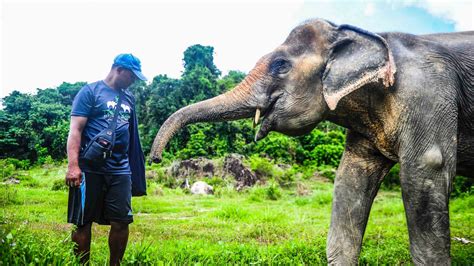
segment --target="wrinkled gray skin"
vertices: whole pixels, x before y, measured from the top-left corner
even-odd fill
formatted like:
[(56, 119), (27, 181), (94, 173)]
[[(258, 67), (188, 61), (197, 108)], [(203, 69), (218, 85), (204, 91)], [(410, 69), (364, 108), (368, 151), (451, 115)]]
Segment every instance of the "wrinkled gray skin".
[(272, 52), (262, 57), (246, 78), (233, 90), (217, 97), (181, 109), (167, 119), (155, 138), (151, 155), (152, 160), (160, 162), (162, 150), (176, 131), (189, 123), (232, 120), (253, 117), (259, 108), (264, 118), (255, 139), (264, 138), (271, 130), (294, 136), (309, 133), (321, 120), (328, 120), (347, 128), (347, 141), (344, 153), (336, 175), (331, 222), (327, 244), (327, 257), (330, 264), (357, 264), (363, 236), (371, 206), (384, 176), (395, 163), (399, 162), (402, 192), (409, 232), (411, 254), (415, 264), (450, 264), (450, 237), (448, 203), (451, 185), (455, 174), (474, 177), (474, 32), (465, 32), (416, 36), (402, 33), (385, 33), (378, 35), (347, 25), (338, 26), (323, 20), (312, 20), (304, 23), (294, 29), (283, 43)]

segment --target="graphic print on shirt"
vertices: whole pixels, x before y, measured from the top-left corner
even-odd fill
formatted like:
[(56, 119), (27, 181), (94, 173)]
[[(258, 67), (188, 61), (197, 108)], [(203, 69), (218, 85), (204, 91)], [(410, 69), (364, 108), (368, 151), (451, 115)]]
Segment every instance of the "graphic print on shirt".
[(116, 96), (114, 100), (111, 101), (107, 101), (106, 106), (107, 104), (107, 109), (102, 111), (104, 111), (104, 118), (109, 121), (112, 121), (114, 116), (115, 110), (118, 107), (119, 108), (118, 120), (118, 122), (122, 121), (123, 122), (127, 122), (129, 119), (131, 115), (131, 109), (129, 105), (122, 103), (121, 103), (120, 107), (119, 107), (117, 106), (118, 102), (118, 96)]

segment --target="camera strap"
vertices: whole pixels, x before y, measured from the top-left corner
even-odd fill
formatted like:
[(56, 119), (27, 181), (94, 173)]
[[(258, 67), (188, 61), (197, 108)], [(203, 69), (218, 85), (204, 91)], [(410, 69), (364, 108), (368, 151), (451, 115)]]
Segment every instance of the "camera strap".
[[(123, 96), (123, 94), (121, 90), (119, 90), (119, 96), (118, 100), (114, 114), (114, 116), (112, 120), (109, 124), (107, 129), (105, 130), (105, 134), (110, 138), (109, 140), (111, 143), (112, 148), (115, 145), (115, 131), (117, 126), (117, 122), (120, 108), (121, 108), (121, 104)], [(99, 133), (96, 137), (97, 137), (101, 134)], [(110, 153), (112, 152), (112, 149), (111, 148)]]

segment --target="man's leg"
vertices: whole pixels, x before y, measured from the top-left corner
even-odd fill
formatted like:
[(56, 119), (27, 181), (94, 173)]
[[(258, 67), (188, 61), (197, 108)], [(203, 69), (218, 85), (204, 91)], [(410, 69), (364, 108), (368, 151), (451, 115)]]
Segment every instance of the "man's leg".
[(130, 175), (110, 175), (106, 177), (106, 182), (108, 187), (105, 199), (105, 219), (110, 221), (111, 227), (109, 235), (110, 261), (110, 265), (119, 265), (122, 259), (127, 246), (129, 231), (129, 224), (134, 221), (131, 206), (131, 179)]
[(114, 222), (110, 222), (111, 224), (111, 229), (109, 235), (110, 262), (110, 265), (119, 265), (122, 260), (127, 245), (129, 233), (129, 228), (127, 223)]
[[(99, 213), (102, 206), (101, 201), (102, 194), (103, 178), (99, 175), (89, 173), (85, 173), (85, 193), (80, 197), (85, 196), (85, 198), (81, 198), (81, 202), (83, 199), (84, 206), (79, 206), (84, 208), (83, 211), (82, 218), (76, 221), (68, 221), (77, 225), (72, 233), (72, 241), (76, 243), (74, 250), (75, 254), (79, 257), (82, 264), (88, 263), (90, 256), (91, 234), (91, 230), (92, 222), (96, 220), (94, 217), (98, 211)], [(83, 223), (83, 225), (78, 225), (76, 223)], [(68, 204), (72, 204), (71, 200)]]
[(82, 226), (78, 226), (72, 233), (72, 241), (76, 243), (74, 250), (75, 253), (80, 259), (81, 264), (84, 264), (88, 262), (90, 257), (91, 232), (91, 223), (88, 223)]

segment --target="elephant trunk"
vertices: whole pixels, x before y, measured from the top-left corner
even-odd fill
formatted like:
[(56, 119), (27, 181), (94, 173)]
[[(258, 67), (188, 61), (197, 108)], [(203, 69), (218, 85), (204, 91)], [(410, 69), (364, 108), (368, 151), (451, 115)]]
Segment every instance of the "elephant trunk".
[(239, 85), (232, 90), (228, 92), (207, 100), (203, 101), (184, 107), (177, 111), (168, 118), (161, 127), (154, 140), (151, 152), (151, 160), (154, 162), (161, 162), (162, 152), (169, 141), (177, 131), (188, 124), (200, 122), (213, 122), (234, 120), (251, 117), (255, 114), (257, 103), (255, 97), (252, 95), (253, 85), (257, 80), (260, 75), (256, 75), (251, 72)]

